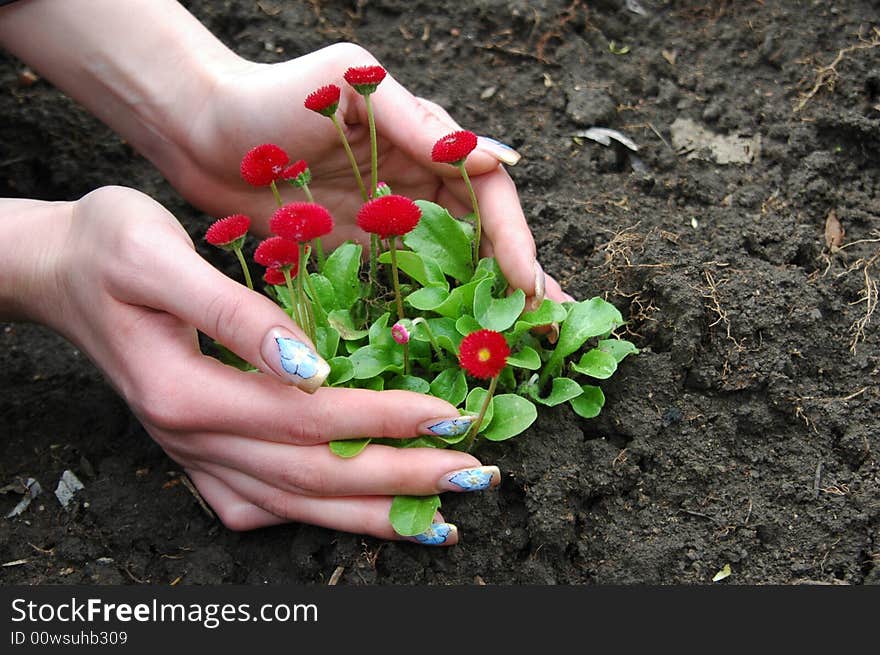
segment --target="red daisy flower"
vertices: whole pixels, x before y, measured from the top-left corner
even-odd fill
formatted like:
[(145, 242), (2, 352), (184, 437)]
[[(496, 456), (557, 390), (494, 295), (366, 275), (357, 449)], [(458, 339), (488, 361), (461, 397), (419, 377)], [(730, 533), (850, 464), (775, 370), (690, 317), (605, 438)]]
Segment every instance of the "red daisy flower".
[[(286, 285), (286, 279), (282, 270), (278, 268), (267, 268), (263, 276), (265, 282), (271, 285)], [(295, 277), (295, 271), (290, 274)]]
[(275, 180), (279, 178), (284, 168), (289, 162), (289, 158), (286, 152), (275, 144), (262, 144), (252, 149), (243, 157), (240, 168), (242, 178), (253, 186), (268, 186)]
[(505, 368), (510, 349), (504, 336), (498, 332), (486, 329), (482, 329), (468, 335), (461, 342), (459, 352), (459, 360), (462, 367), (471, 375), (477, 378), (487, 379), (494, 378)]
[(432, 151), (432, 161), (440, 163), (446, 163), (456, 165), (464, 161), (469, 154), (474, 150), (477, 144), (477, 137), (473, 132), (462, 130), (448, 134), (437, 141), (434, 145)]
[(363, 95), (373, 93), (385, 77), (387, 73), (383, 67), (375, 65), (370, 66), (352, 67), (347, 70), (344, 75), (344, 79), (359, 93)]
[(381, 196), (369, 201), (362, 206), (357, 215), (356, 220), (357, 225), (364, 231), (376, 234), (383, 238), (388, 238), (392, 236), (400, 236), (408, 233), (417, 225), (421, 217), (421, 209), (410, 199), (403, 196), (391, 194), (392, 195)]
[(206, 233), (205, 238), (210, 244), (218, 247), (239, 248), (250, 226), (251, 220), (248, 216), (241, 214), (234, 214), (218, 220), (211, 224)]
[(285, 168), (282, 172), (281, 177), (286, 180), (294, 179), (310, 170), (305, 160), (298, 160)]
[(296, 270), (299, 262), (299, 248), (296, 242), (277, 236), (273, 236), (266, 239), (259, 244), (254, 253), (254, 260), (259, 264), (269, 268), (281, 269), (286, 268)]
[(325, 235), (332, 231), (334, 224), (333, 218), (327, 209), (317, 203), (299, 202), (293, 202), (285, 205), (276, 210), (270, 219), (269, 226), (273, 233), (290, 240), (303, 243)]
[(329, 84), (319, 88), (307, 96), (304, 105), (308, 109), (329, 117), (334, 115), (338, 107), (341, 91), (340, 87), (333, 84)]

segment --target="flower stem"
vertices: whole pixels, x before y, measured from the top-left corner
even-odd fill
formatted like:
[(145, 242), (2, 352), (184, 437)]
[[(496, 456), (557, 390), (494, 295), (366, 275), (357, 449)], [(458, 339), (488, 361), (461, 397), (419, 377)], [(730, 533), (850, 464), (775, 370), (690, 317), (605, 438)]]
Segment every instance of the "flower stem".
[(427, 321), (422, 317), (418, 317), (412, 320), (413, 326), (422, 325), (439, 360), (443, 357), (442, 349), (440, 347)]
[[(392, 281), (395, 294), (398, 320), (402, 320), (405, 318), (401, 292), (400, 288), (398, 267), (396, 249), (396, 237), (392, 236), (389, 240), (389, 248), (391, 257), (392, 271)], [(403, 344), (404, 368), (404, 373), (406, 376), (409, 372), (409, 363), (408, 342)]]
[(242, 252), (241, 248), (234, 248), (234, 251), (240, 263), (245, 279), (247, 285), (250, 290), (254, 290), (253, 284), (250, 272), (247, 264)]
[(283, 201), (281, 197), (280, 192), (277, 187), (276, 182), (272, 179), (270, 186), (277, 204), (279, 208), (283, 206)]
[(307, 198), (308, 202), (313, 203), (314, 203), (314, 198), (312, 193), (308, 185), (308, 184), (303, 183), (302, 188)]
[(284, 267), (282, 271), (284, 275), (289, 296), (293, 312), (293, 317), (302, 330), (307, 331), (307, 327), (302, 315), (302, 307), (297, 293), (293, 285), (289, 267)]
[(378, 181), (378, 168), (377, 145), (377, 141), (375, 119), (371, 103), (371, 94), (368, 93), (364, 95), (365, 103), (368, 119), (371, 149), (371, 173), (370, 198), (375, 197)]
[[(312, 246), (316, 253), (318, 268), (318, 272), (323, 270), (325, 258), (320, 236), (312, 241)], [(303, 183), (301, 187), (303, 190), (309, 203), (314, 203), (314, 197), (307, 183)], [(310, 284), (310, 279), (306, 281)]]
[(479, 257), (481, 237), (481, 217), (477, 200), (471, 181), (465, 167), (464, 160), (458, 166), (469, 193), (474, 213), (475, 221), (475, 236), (473, 258), (475, 268), (479, 261)]
[(337, 130), (353, 170), (355, 176), (362, 196), (362, 199), (365, 203), (369, 198), (364, 183), (355, 158), (347, 138), (335, 114), (330, 116), (333, 123)]
[(303, 309), (304, 317), (308, 323), (307, 332), (312, 342), (317, 346), (316, 337), (316, 326), (310, 300), (305, 292), (304, 281), (304, 277), (308, 275), (307, 268), (307, 263), (306, 248), (304, 243), (299, 243), (299, 272), (297, 276), (299, 299)]
[(464, 447), (461, 449), (465, 452), (469, 452), (472, 448), (481, 425), (495, 392), (499, 377), (499, 374), (491, 379), (490, 385), (481, 407), (479, 414), (472, 424), (467, 437), (464, 442)]

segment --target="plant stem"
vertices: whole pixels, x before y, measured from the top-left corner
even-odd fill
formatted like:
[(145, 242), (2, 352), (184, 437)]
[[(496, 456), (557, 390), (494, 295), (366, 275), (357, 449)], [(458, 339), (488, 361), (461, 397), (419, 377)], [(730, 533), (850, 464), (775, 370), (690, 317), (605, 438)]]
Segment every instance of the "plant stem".
[(479, 257), (481, 237), (481, 217), (477, 200), (473, 187), (465, 167), (464, 160), (458, 166), (469, 193), (474, 213), (475, 221), (475, 236), (473, 258), (475, 268), (479, 261)]
[(272, 191), (277, 204), (279, 208), (283, 206), (283, 201), (281, 197), (280, 193), (274, 180), (270, 182), (270, 187)]
[(443, 357), (442, 350), (437, 342), (435, 337), (427, 321), (422, 317), (418, 317), (412, 320), (413, 326), (422, 325), (436, 354), (439, 359)]
[(242, 252), (241, 248), (235, 248), (234, 251), (240, 263), (245, 279), (247, 285), (250, 290), (254, 290), (253, 284), (250, 272), (245, 259)]
[(335, 114), (330, 117), (339, 135), (351, 165), (358, 184), (359, 189), (361, 193), (363, 201), (366, 202), (369, 198), (360, 172), (355, 158), (347, 138)]
[(286, 284), (294, 315), (293, 317), (302, 330), (307, 330), (301, 311), (302, 309), (298, 296), (293, 285), (289, 267), (284, 267), (282, 271), (285, 277)]
[[(318, 272), (322, 271), (324, 266), (325, 258), (320, 236), (312, 241), (314, 251), (315, 249), (318, 265)], [(302, 188), (309, 203), (314, 203), (314, 197), (307, 183), (303, 183)]]
[(307, 332), (313, 344), (317, 345), (316, 338), (316, 326), (310, 300), (305, 292), (304, 282), (304, 278), (307, 274), (307, 263), (306, 248), (304, 243), (299, 243), (299, 272), (297, 276), (298, 288), (304, 316), (308, 323)]
[(379, 240), (378, 236), (374, 234), (370, 234), (370, 253), (369, 258), (370, 262), (369, 285), (368, 296), (372, 297), (374, 288), (378, 285), (378, 270)]
[[(389, 240), (389, 248), (391, 256), (392, 272), (392, 281), (395, 294), (398, 320), (402, 320), (405, 318), (401, 291), (400, 288), (398, 267), (396, 249), (396, 237), (392, 236)], [(409, 372), (409, 363), (408, 342), (403, 344), (404, 368), (404, 373), (406, 376)]]
[(371, 149), (371, 173), (370, 198), (375, 197), (378, 181), (378, 170), (377, 141), (375, 119), (371, 103), (371, 94), (368, 93), (364, 95), (365, 103), (368, 119)]
[(308, 184), (304, 184), (303, 183), (302, 188), (307, 198), (308, 202), (313, 203), (314, 203), (314, 199), (313, 195), (310, 190)]
[(498, 381), (500, 375), (497, 375), (491, 379), (489, 388), (478, 415), (472, 424), (468, 436), (465, 441), (463, 451), (468, 453), (474, 444), (476, 437), (486, 413), (494, 395)]

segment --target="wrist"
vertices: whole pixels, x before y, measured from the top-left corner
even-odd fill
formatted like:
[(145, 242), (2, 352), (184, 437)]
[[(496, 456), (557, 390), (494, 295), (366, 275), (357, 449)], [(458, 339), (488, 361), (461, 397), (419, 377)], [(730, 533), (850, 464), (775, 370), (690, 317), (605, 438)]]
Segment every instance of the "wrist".
[(0, 199), (0, 241), (6, 245), (4, 257), (0, 258), (0, 320), (23, 320), (49, 324), (57, 311), (61, 281), (60, 257), (66, 240), (75, 202), (50, 202), (22, 199)]

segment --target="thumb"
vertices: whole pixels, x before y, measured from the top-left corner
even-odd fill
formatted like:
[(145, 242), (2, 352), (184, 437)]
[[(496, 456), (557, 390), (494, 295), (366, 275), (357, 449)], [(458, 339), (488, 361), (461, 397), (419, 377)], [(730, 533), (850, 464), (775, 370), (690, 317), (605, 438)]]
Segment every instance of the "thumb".
[(185, 244), (180, 242), (161, 252), (156, 272), (148, 278), (159, 283), (148, 283), (144, 298), (140, 300), (141, 304), (170, 313), (214, 339), (257, 368), (311, 394), (322, 386), (330, 371), (329, 365), (318, 354), (313, 344), (283, 310), (270, 299), (239, 284), (216, 269)]

